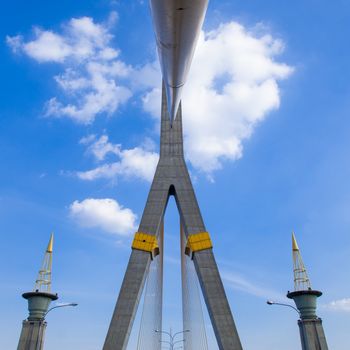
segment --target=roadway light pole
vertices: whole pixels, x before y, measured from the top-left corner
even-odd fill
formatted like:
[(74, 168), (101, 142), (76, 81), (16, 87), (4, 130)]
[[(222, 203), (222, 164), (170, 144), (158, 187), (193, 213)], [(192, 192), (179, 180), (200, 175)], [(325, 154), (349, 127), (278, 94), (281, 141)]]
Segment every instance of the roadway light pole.
[[(190, 332), (190, 330), (186, 330), (177, 332), (173, 334), (172, 333), (171, 328), (169, 332), (162, 330), (157, 330), (156, 328), (155, 332), (158, 333), (166, 334), (170, 339), (170, 341), (164, 341), (160, 340), (160, 342), (164, 342), (169, 344), (170, 346), (170, 350), (174, 350), (174, 345), (185, 341), (185, 339), (174, 341), (176, 336)], [(176, 348), (179, 349), (179, 347)]]
[(282, 303), (271, 301), (273, 300), (268, 300), (266, 303), (269, 305), (275, 305), (287, 307), (291, 308), (297, 312), (300, 317), (300, 313), (299, 310), (295, 307), (289, 304)]
[(56, 305), (52, 307), (43, 315), (43, 319), (45, 318), (48, 313), (54, 309), (58, 308), (67, 307), (75, 307), (79, 305), (76, 303), (64, 303), (62, 304)]

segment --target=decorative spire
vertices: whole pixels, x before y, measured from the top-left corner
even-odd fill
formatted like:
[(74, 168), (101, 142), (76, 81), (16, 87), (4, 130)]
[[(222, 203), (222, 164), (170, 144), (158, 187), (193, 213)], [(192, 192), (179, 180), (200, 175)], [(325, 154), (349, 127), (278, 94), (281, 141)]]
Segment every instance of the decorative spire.
[(304, 265), (298, 245), (295, 236), (294, 231), (292, 234), (292, 245), (293, 259), (294, 281), (294, 290), (297, 291), (311, 290), (311, 285), (306, 269)]
[(39, 271), (38, 277), (35, 284), (34, 291), (51, 293), (51, 279), (52, 263), (53, 241), (54, 237), (53, 233), (52, 233), (47, 247), (42, 265), (41, 269)]

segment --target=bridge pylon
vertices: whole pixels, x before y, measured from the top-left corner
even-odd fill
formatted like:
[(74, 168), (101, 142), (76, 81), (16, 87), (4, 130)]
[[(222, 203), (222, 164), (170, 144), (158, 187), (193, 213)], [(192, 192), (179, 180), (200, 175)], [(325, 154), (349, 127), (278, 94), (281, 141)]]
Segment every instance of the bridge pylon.
[[(183, 233), (187, 241), (184, 253), (191, 256), (218, 344), (220, 350), (241, 350), (242, 347), (215, 259), (211, 238), (206, 229), (198, 204), (185, 161), (183, 150), (182, 115), (181, 102), (175, 119), (172, 123), (169, 115), (165, 90), (163, 83), (161, 118), (160, 157), (138, 230), (133, 241), (131, 254), (105, 341), (103, 350), (122, 350), (126, 349), (139, 302), (151, 264), (156, 260), (162, 246), (161, 241), (161, 235), (164, 215), (169, 197), (174, 196), (178, 207)], [(162, 305), (162, 299), (158, 303)]]

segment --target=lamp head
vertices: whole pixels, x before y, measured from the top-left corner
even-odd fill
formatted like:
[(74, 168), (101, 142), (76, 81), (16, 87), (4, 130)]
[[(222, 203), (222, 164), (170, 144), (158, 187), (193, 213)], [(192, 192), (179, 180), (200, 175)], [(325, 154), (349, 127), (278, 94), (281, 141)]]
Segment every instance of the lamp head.
[(56, 306), (59, 307), (74, 306), (74, 307), (78, 305), (79, 304), (74, 302), (70, 303), (66, 302), (68, 303), (57, 303)]

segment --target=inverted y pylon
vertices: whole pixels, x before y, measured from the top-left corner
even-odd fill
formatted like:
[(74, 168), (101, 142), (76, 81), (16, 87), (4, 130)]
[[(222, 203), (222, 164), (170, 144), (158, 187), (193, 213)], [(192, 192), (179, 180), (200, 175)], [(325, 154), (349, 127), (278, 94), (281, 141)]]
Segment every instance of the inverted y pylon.
[[(176, 201), (180, 216), (184, 233), (188, 240), (190, 249), (192, 246), (192, 257), (217, 341), (220, 350), (242, 350), (240, 341), (214, 256), (211, 245), (198, 243), (194, 237), (201, 237), (205, 240), (209, 235), (206, 230), (195, 195), (184, 158), (183, 148), (182, 117), (181, 103), (177, 115), (172, 125), (168, 113), (167, 102), (163, 85), (162, 101), (160, 157), (137, 234), (136, 233), (131, 254), (120, 292), (104, 344), (103, 350), (122, 350), (126, 349), (136, 312), (154, 252), (159, 248), (156, 243), (161, 230), (164, 215), (169, 197), (173, 195)], [(140, 240), (142, 234), (144, 239)]]

